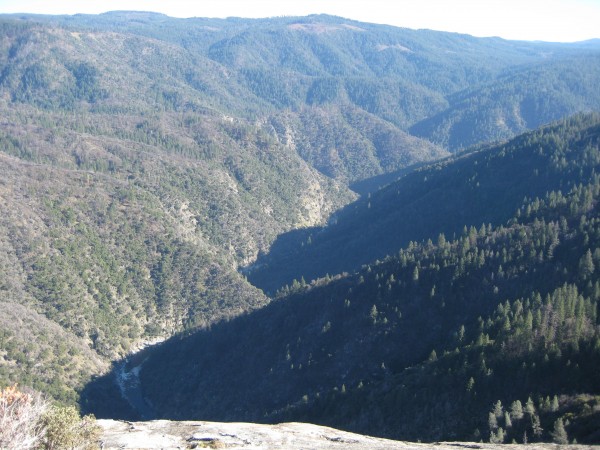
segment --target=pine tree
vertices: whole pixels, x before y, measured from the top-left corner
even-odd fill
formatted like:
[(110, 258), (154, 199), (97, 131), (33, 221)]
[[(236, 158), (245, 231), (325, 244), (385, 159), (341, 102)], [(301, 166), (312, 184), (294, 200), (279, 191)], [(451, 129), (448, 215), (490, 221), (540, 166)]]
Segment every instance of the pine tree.
[(526, 404), (525, 408), (525, 412), (531, 416), (533, 416), (535, 413), (536, 409), (532, 399), (529, 397)]
[(415, 266), (412, 277), (415, 282), (419, 280), (419, 271), (418, 266)]
[(505, 435), (504, 431), (502, 427), (499, 427), (496, 432), (492, 431), (490, 434), (490, 443), (494, 443), (499, 444), (503, 443), (505, 439)]
[(493, 411), (496, 418), (498, 419), (502, 417), (503, 417), (503, 408), (502, 404), (500, 400), (499, 400), (495, 403)]
[(558, 418), (554, 424), (554, 429), (551, 434), (554, 442), (558, 444), (568, 444), (568, 436), (564, 426), (564, 424), (561, 418)]
[(428, 360), (428, 361), (432, 362), (437, 361), (437, 354), (434, 348), (430, 354)]
[(492, 432), (498, 428), (498, 425), (496, 417), (494, 413), (493, 412), (489, 412), (488, 417), (488, 426), (490, 430), (490, 432)]
[(555, 394), (554, 396), (551, 404), (551, 411), (554, 412), (558, 411), (559, 407), (559, 403), (558, 398)]
[(523, 415), (523, 408), (521, 403), (520, 400), (515, 400), (511, 405), (511, 417), (516, 420), (518, 420), (522, 419)]
[(469, 377), (471, 378), (468, 380), (466, 388), (467, 392), (473, 391), (472, 390), (474, 386), (475, 382), (475, 381), (473, 377)]
[(543, 429), (541, 426), (540, 418), (537, 414), (533, 414), (531, 417), (531, 428), (534, 436), (539, 437), (542, 435)]
[(590, 249), (588, 249), (584, 256), (581, 257), (579, 264), (579, 274), (581, 278), (586, 279), (594, 273), (595, 268), (592, 256)]
[(446, 243), (446, 239), (444, 234), (442, 233), (440, 233), (438, 237), (438, 242), (437, 240), (438, 247), (443, 248), (445, 247)]
[(378, 311), (376, 305), (374, 304), (371, 309), (370, 312), (369, 316), (373, 324), (376, 324), (378, 315)]

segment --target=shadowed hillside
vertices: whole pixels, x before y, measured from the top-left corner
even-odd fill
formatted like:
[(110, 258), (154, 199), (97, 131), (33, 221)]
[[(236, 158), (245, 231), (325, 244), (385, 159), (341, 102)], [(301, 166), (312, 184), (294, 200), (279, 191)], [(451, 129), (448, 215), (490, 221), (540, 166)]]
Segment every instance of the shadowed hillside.
[[(413, 243), (352, 273), (322, 278), (308, 285), (297, 283), (283, 297), (256, 311), (198, 332), (181, 335), (146, 351), (140, 376), (143, 392), (161, 418), (273, 422), (293, 420), (325, 424), (374, 435), (413, 440), (471, 440), (531, 442), (555, 440), (559, 429), (581, 443), (598, 443), (599, 403), (600, 326), (598, 321), (600, 222), (598, 206), (600, 180), (596, 172), (600, 155), (600, 132), (598, 116), (580, 116), (520, 137), (500, 149), (493, 147), (472, 156), (479, 167), (499, 171), (508, 160), (513, 167), (539, 168), (540, 177), (548, 172), (560, 188), (550, 188), (538, 198), (526, 198), (503, 224), (466, 227), (453, 238), (440, 233), (436, 239)], [(103, 414), (102, 394), (111, 384), (108, 378), (88, 386), (91, 410)], [(439, 178), (459, 179), (458, 172), (471, 179), (463, 158), (437, 168)], [(541, 165), (542, 155), (554, 155), (554, 165)], [(489, 199), (491, 208), (505, 203), (501, 196)], [(429, 183), (421, 178), (415, 185)]]
[[(146, 341), (204, 329), (267, 305), (272, 301), (237, 270), (261, 262), (273, 245), (272, 258), (290, 231), (318, 241), (312, 230), (326, 224), (338, 210), (338, 220), (366, 234), (388, 233), (389, 228), (374, 221), (374, 230), (344, 219), (368, 208), (368, 198), (339, 211), (358, 198), (349, 186), (369, 186), (369, 180), (387, 180), (443, 157), (462, 145), (511, 134), (572, 112), (596, 108), (597, 70), (592, 66), (599, 51), (597, 43), (568, 44), (525, 43), (374, 25), (328, 16), (292, 17), (273, 19), (176, 19), (144, 12), (113, 12), (108, 14), (64, 16), (0, 15), (0, 180), (0, 310), (4, 311), (0, 329), (0, 387), (17, 382), (40, 390), (63, 402), (76, 404), (85, 383)], [(503, 112), (525, 99), (514, 84), (534, 76), (539, 82), (519, 114), (527, 119), (520, 127), (508, 127), (490, 113), (491, 103), (506, 96)], [(347, 242), (348, 269), (397, 251), (407, 241), (391, 241), (368, 250)], [(467, 142), (453, 129), (452, 138), (443, 136), (436, 118), (449, 116), (464, 131), (473, 115), (488, 117)], [(269, 282), (268, 291), (309, 273), (281, 260), (286, 273), (254, 272)], [(589, 175), (591, 164), (565, 155), (566, 191)], [(471, 217), (446, 215), (451, 219), (442, 227), (430, 226), (426, 216), (419, 225), (423, 236), (468, 225)], [(494, 226), (508, 219), (516, 207), (514, 195), (498, 208)], [(422, 188), (399, 196), (407, 203), (429, 201)], [(527, 163), (540, 162), (539, 178), (554, 176), (540, 154)], [(326, 259), (314, 264), (315, 276), (334, 267)], [(397, 204), (390, 189), (375, 193), (371, 196)], [(557, 158), (550, 167), (562, 167), (562, 154), (552, 151)], [(581, 163), (579, 176), (568, 166)], [(565, 74), (567, 87), (556, 73)], [(482, 98), (480, 107), (469, 99)]]
[(365, 264), (394, 252), (411, 241), (419, 241), (430, 238), (435, 240), (440, 232), (449, 237), (460, 234), (465, 226), (498, 225), (507, 222), (525, 198), (541, 197), (550, 190), (566, 190), (587, 179), (597, 169), (597, 158), (589, 154), (595, 147), (595, 135), (598, 129), (598, 115), (577, 117), (518, 137), (502, 144), (456, 156), (419, 169), (337, 212), (326, 227), (295, 231), (279, 237), (268, 254), (258, 259), (255, 265), (248, 268), (248, 277), (254, 284), (270, 293), (303, 277), (307, 281), (330, 274), (352, 271)]

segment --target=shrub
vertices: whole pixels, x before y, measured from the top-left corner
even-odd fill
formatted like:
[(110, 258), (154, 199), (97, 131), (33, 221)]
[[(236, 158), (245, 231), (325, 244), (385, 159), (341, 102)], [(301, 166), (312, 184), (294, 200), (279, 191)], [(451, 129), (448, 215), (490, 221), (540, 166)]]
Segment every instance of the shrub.
[(59, 449), (86, 450), (97, 449), (100, 435), (100, 427), (96, 424), (95, 419), (92, 415), (85, 416), (81, 419), (76, 408), (72, 406), (64, 407), (54, 406), (47, 411), (42, 420), (45, 430), (44, 443), (43, 448), (49, 450)]
[(91, 415), (80, 418), (78, 410), (74, 407), (49, 406), (47, 401), (38, 393), (27, 393), (20, 391), (16, 385), (0, 390), (0, 449), (6, 449), (23, 450), (27, 449), (62, 450), (90, 450), (99, 448), (97, 444), (100, 436), (100, 428)]
[(35, 448), (41, 442), (44, 432), (44, 428), (41, 422), (41, 418), (47, 410), (47, 403), (39, 393), (25, 393), (18, 390), (16, 385), (6, 388), (0, 391), (0, 448), (23, 449)]

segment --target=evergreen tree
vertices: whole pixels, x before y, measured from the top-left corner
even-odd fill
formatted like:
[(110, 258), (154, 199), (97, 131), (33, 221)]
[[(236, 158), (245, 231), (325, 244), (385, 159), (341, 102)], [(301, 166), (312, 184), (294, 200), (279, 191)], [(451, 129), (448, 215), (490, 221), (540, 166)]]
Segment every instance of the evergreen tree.
[(581, 257), (579, 264), (579, 274), (581, 278), (586, 279), (594, 273), (595, 267), (590, 249), (588, 249), (586, 253)]
[(437, 354), (434, 348), (430, 354), (428, 360), (428, 361), (433, 362), (437, 361)]
[(532, 416), (535, 414), (536, 410), (533, 400), (529, 397), (526, 403), (525, 410), (525, 411), (528, 415)]
[(531, 427), (533, 435), (539, 438), (542, 434), (543, 430), (540, 419), (538, 415), (539, 414), (533, 414), (531, 417)]
[(473, 377), (470, 377), (467, 383), (466, 389), (468, 393), (469, 392), (472, 391), (473, 387), (474, 387), (475, 381)]
[(558, 411), (559, 407), (559, 403), (557, 395), (554, 395), (551, 405), (551, 411), (554, 412)]
[(490, 443), (500, 444), (504, 442), (505, 438), (505, 434), (503, 428), (499, 427), (496, 432), (492, 431), (490, 434)]
[(516, 420), (520, 420), (523, 416), (523, 408), (521, 403), (520, 400), (515, 400), (511, 405), (511, 417)]
[(551, 433), (553, 441), (558, 444), (568, 444), (568, 436), (564, 426), (564, 424), (561, 418), (558, 418), (554, 424), (554, 429), (552, 433)]
[(498, 428), (498, 425), (496, 416), (491, 410), (488, 415), (488, 425), (490, 432), (492, 432)]
[(502, 417), (503, 417), (504, 413), (502, 404), (500, 400), (499, 400), (495, 403), (494, 407), (493, 412), (496, 418), (498, 419)]
[(371, 309), (369, 315), (370, 318), (373, 324), (376, 324), (378, 316), (378, 311), (376, 305), (374, 304)]

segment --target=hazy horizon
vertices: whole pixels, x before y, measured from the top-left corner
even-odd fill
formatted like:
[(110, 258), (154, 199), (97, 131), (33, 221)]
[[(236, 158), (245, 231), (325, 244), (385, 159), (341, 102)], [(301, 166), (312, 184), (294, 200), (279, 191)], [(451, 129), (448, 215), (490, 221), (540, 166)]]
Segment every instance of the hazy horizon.
[(229, 17), (264, 18), (282, 16), (304, 16), (314, 14), (330, 14), (358, 21), (384, 24), (415, 29), (426, 29), (462, 33), (480, 37), (496, 36), (513, 40), (572, 42), (600, 38), (600, 32), (597, 25), (600, 19), (600, 2), (592, 0), (529, 0), (525, 2), (516, 0), (490, 0), (486, 1), (462, 0), (445, 1), (441, 0), (408, 0), (392, 2), (381, 0), (373, 0), (369, 2), (330, 0), (283, 1), (259, 0), (251, 3), (241, 0), (206, 0), (201, 2), (185, 0), (163, 2), (156, 0), (112, 0), (81, 2), (66, 0), (51, 2), (36, 0), (0, 0), (0, 13), (32, 13), (57, 15), (68, 14), (97, 14), (115, 10), (145, 11), (162, 13), (172, 17), (188, 18), (193, 17)]

